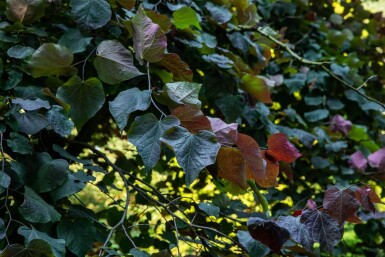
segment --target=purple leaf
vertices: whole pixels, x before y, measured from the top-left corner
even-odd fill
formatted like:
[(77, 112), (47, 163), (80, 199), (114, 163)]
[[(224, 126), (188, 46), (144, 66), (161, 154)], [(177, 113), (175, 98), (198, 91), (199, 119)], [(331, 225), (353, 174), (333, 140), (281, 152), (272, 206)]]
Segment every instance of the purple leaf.
[(133, 39), (133, 46), (135, 51), (135, 55), (138, 61), (143, 65), (145, 61), (152, 63), (162, 60), (165, 50), (167, 46), (167, 41), (166, 37), (164, 33), (158, 24), (153, 23), (150, 18), (147, 17), (144, 10), (140, 5), (136, 14), (132, 20), (132, 24), (134, 32)]
[(385, 157), (385, 148), (383, 148), (373, 153), (368, 156), (369, 165), (374, 168), (376, 168), (380, 167), (381, 160), (382, 161)]
[(351, 167), (355, 169), (364, 170), (367, 168), (367, 161), (365, 157), (361, 151), (358, 151), (356, 152), (350, 156), (349, 164), (350, 166)]
[(347, 135), (349, 131), (350, 131), (352, 127), (352, 123), (348, 120), (344, 119), (341, 115), (334, 115), (330, 121), (330, 130), (334, 132), (339, 132), (343, 134), (343, 135)]
[(299, 243), (305, 248), (310, 251), (312, 251), (314, 241), (310, 238), (310, 236), (309, 232), (307, 228), (304, 224), (300, 223), (300, 217), (286, 216), (280, 216), (276, 222), (279, 226), (284, 228), (288, 230), (290, 233), (291, 238), (296, 242)]
[(228, 124), (223, 121), (219, 118), (215, 118), (207, 117), (209, 120), (211, 124), (212, 131), (213, 131), (217, 138), (218, 142), (224, 145), (232, 145), (233, 143), (232, 139), (229, 135), (230, 131), (236, 131), (238, 126), (238, 124), (236, 123), (232, 123)]

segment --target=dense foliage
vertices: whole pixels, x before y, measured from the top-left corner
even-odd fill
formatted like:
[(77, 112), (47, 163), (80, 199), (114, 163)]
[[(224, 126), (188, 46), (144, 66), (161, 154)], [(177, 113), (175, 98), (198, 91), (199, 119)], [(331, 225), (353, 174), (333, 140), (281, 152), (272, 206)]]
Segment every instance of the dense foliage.
[(0, 122), (2, 167), (0, 173), (0, 256), (151, 256), (229, 256), (244, 254), (255, 256), (275, 255), (306, 256), (328, 255), (385, 256), (385, 214), (382, 203), (385, 174), (385, 92), (385, 20), (380, 13), (370, 13), (363, 8), (360, 1), (264, 0), (158, 1), (108, 0), (7, 0), (0, 2)]

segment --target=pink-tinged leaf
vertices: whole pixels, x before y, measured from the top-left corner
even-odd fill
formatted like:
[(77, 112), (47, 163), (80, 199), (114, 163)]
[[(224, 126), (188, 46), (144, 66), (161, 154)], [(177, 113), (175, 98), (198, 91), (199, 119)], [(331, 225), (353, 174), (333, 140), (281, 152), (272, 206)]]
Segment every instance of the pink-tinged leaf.
[(289, 163), (290, 163), (294, 162), (297, 158), (301, 156), (301, 155), (297, 149), (291, 144), (286, 136), (282, 133), (276, 133), (278, 134), (274, 134), (269, 137), (267, 142), (269, 149), (267, 152), (267, 157), (271, 156), (277, 161), (283, 161)]
[(204, 115), (200, 109), (191, 106), (185, 105), (176, 108), (172, 110), (172, 115), (173, 115), (179, 119), (181, 123), (181, 126), (187, 129), (192, 133), (194, 134), (202, 130), (206, 130), (211, 131), (211, 125), (209, 119)]
[(315, 241), (320, 243), (321, 248), (326, 248), (330, 253), (334, 246), (341, 240), (342, 236), (342, 231), (339, 226), (338, 222), (331, 217), (326, 213), (320, 211), (316, 209), (311, 209), (303, 212), (300, 218), (300, 222), (304, 224), (307, 228), (310, 234), (310, 238)]
[(232, 123), (228, 124), (218, 118), (216, 118), (206, 117), (209, 119), (211, 126), (212, 130), (216, 136), (219, 143), (223, 145), (227, 145), (229, 146), (233, 144), (233, 142), (232, 137), (228, 134), (232, 131), (237, 131), (238, 125), (237, 123)]
[(176, 81), (185, 81), (192, 82), (193, 80), (193, 73), (190, 69), (188, 65), (188, 64), (181, 60), (181, 59), (178, 54), (172, 53), (168, 53), (164, 55), (162, 60), (158, 63), (157, 63), (165, 68), (173, 74), (173, 80)]
[(269, 88), (264, 78), (248, 74), (247, 74), (242, 77), (242, 89), (243, 89), (259, 101), (265, 103), (272, 103), (271, 97), (270, 95)]
[(350, 156), (349, 164), (350, 166), (351, 167), (355, 169), (364, 170), (367, 168), (367, 161), (365, 157), (361, 151), (358, 151), (356, 152)]
[(308, 199), (307, 202), (306, 206), (310, 209), (316, 209), (317, 207), (316, 203), (312, 199)]
[(369, 211), (374, 212), (376, 211), (375, 207), (373, 203), (382, 203), (381, 199), (378, 196), (371, 188), (370, 186), (366, 185), (362, 187), (357, 189), (355, 192), (355, 196), (356, 198), (361, 204), (364, 209)]
[(339, 132), (343, 134), (343, 135), (347, 135), (350, 130), (352, 129), (352, 125), (351, 121), (345, 119), (340, 115), (334, 115), (330, 121), (330, 130), (334, 132)]
[(232, 138), (233, 142), (236, 144), (246, 162), (247, 166), (248, 173), (255, 179), (261, 179), (265, 177), (265, 164), (261, 154), (260, 148), (257, 142), (251, 137), (245, 134), (239, 133), (234, 130), (229, 132), (229, 134)]
[(164, 33), (158, 24), (153, 23), (150, 18), (146, 16), (145, 12), (142, 6), (139, 6), (138, 10), (136, 14), (132, 20), (132, 26), (134, 31), (133, 40), (133, 46), (135, 51), (135, 55), (138, 61), (143, 65), (145, 60), (146, 61), (151, 63), (155, 62), (159, 62), (163, 58), (165, 50), (167, 46), (167, 39)]
[(278, 186), (277, 178), (279, 174), (279, 163), (276, 161), (266, 158), (267, 151), (263, 150), (265, 151), (262, 151), (262, 156), (263, 158), (266, 162), (266, 167), (265, 176), (262, 178), (254, 178), (258, 185), (265, 188), (274, 187)]
[(246, 164), (243, 158), (241, 153), (238, 149), (226, 147), (221, 147), (218, 153), (217, 159), (218, 167), (218, 176), (227, 180), (237, 185), (245, 190), (247, 189), (246, 176), (246, 169), (245, 171)]
[(353, 191), (349, 189), (341, 190), (334, 186), (329, 188), (328, 188), (325, 194), (323, 202), (323, 206), (328, 214), (332, 217), (341, 225), (351, 216), (358, 210), (359, 204), (355, 197), (355, 195)]
[(290, 235), (289, 231), (285, 228), (282, 227), (271, 221), (267, 221), (257, 217), (250, 217), (247, 223), (247, 227), (251, 236), (256, 240), (257, 240), (269, 247), (272, 251), (279, 253), (284, 243), (289, 239)]
[(383, 148), (369, 155), (368, 158), (369, 165), (374, 168), (376, 168), (380, 167), (380, 164), (383, 159), (385, 159), (385, 148)]

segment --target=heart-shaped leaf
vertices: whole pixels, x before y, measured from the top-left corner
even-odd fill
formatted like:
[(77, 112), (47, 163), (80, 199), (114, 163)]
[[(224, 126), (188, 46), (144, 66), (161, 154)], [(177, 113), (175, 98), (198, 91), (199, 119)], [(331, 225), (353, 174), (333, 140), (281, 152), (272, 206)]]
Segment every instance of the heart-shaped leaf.
[(137, 149), (142, 158), (143, 162), (147, 169), (152, 169), (156, 164), (158, 162), (161, 150), (160, 143), (160, 139), (164, 132), (171, 128), (180, 124), (179, 120), (172, 116), (168, 116), (161, 120), (159, 120), (151, 113), (144, 114), (146, 115), (136, 117), (130, 128), (128, 132), (128, 140), (137, 147)]
[(301, 156), (301, 155), (297, 149), (291, 144), (286, 136), (282, 133), (278, 133), (274, 134), (269, 137), (267, 142), (269, 149), (267, 152), (267, 156), (271, 156), (277, 161), (283, 161), (289, 163), (290, 163), (294, 162), (297, 158)]
[(176, 108), (172, 111), (172, 115), (173, 115), (179, 119), (181, 123), (181, 126), (188, 129), (191, 133), (196, 133), (202, 130), (206, 130), (211, 131), (211, 127), (210, 122), (200, 109), (191, 106), (185, 105), (184, 106), (180, 106)]
[(263, 78), (256, 76), (248, 74), (247, 74), (242, 77), (242, 89), (243, 89), (259, 101), (265, 103), (272, 103), (268, 86)]
[(364, 209), (373, 212), (375, 212), (375, 207), (373, 203), (382, 203), (382, 202), (378, 195), (377, 195), (375, 191), (373, 191), (371, 187), (367, 185), (366, 185), (359, 188), (357, 188), (355, 192), (355, 196), (356, 198), (361, 204)]
[(246, 164), (244, 159), (241, 153), (238, 149), (227, 147), (221, 147), (218, 153), (217, 159), (218, 165), (218, 176), (227, 180), (237, 185), (241, 188), (245, 190), (247, 189), (246, 176)]
[(24, 24), (32, 23), (32, 22), (36, 21), (41, 18), (44, 14), (45, 8), (45, 0), (6, 0), (7, 6), (6, 5), (7, 10), (7, 18), (14, 22), (20, 22)]
[(40, 256), (49, 257), (55, 257), (55, 256), (52, 251), (51, 247), (46, 241), (38, 239), (34, 239), (25, 247), (19, 244), (12, 244), (7, 246), (1, 254), (1, 257), (42, 257)]
[(121, 82), (143, 74), (133, 65), (133, 57), (130, 51), (123, 46), (119, 41), (115, 40), (105, 40), (100, 43), (97, 48), (97, 56), (94, 61), (95, 67), (98, 73), (99, 78), (104, 82), (110, 84), (116, 84)]
[(58, 89), (57, 93), (57, 97), (64, 102), (70, 105), (70, 110), (69, 115), (73, 120), (78, 130), (80, 130), (83, 125), (100, 110), (103, 105), (105, 100), (105, 96), (102, 84), (97, 78), (90, 78), (83, 82), (79, 77), (72, 77), (62, 86)]
[(200, 131), (196, 134), (192, 134), (185, 128), (177, 126), (166, 131), (161, 140), (173, 149), (179, 164), (186, 173), (186, 183), (188, 187), (198, 176), (201, 170), (207, 166), (215, 163), (218, 152), (220, 148), (220, 144), (216, 140), (215, 134), (208, 131)]
[(167, 83), (166, 86), (166, 90), (169, 97), (174, 101), (179, 104), (184, 104), (192, 106), (198, 108), (199, 110), (201, 106), (201, 102), (198, 98), (199, 92), (201, 88), (202, 85), (197, 83), (185, 82), (175, 82), (173, 83)]
[(71, 13), (74, 20), (82, 26), (87, 28), (94, 29), (100, 28), (107, 24), (111, 17), (112, 12), (111, 11), (110, 6), (108, 2), (104, 0), (71, 0), (70, 4), (72, 8)]
[(160, 65), (164, 67), (173, 74), (173, 80), (176, 81), (183, 81), (192, 82), (193, 78), (193, 73), (190, 69), (187, 63), (183, 62), (179, 56), (180, 55), (178, 55), (174, 53), (168, 53), (163, 56), (163, 57), (159, 64)]
[(216, 118), (206, 117), (209, 119), (211, 126), (212, 130), (216, 136), (219, 143), (230, 146), (234, 143), (230, 134), (231, 131), (237, 131), (238, 125), (238, 123), (232, 123), (228, 124), (218, 118)]

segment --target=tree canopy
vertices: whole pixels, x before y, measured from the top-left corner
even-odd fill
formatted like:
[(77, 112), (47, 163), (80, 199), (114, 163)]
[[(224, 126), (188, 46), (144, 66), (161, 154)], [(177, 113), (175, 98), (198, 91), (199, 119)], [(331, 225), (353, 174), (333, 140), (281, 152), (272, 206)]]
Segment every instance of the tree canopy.
[(140, 257), (195, 256), (348, 256), (385, 256), (384, 188), (385, 170), (385, 17), (364, 9), (360, 0), (335, 1), (291, 0), (284, 1), (262, 0), (142, 0), (7, 0), (0, 2), (0, 144), (1, 158), (0, 185), (0, 257), (43, 256), (129, 256)]

